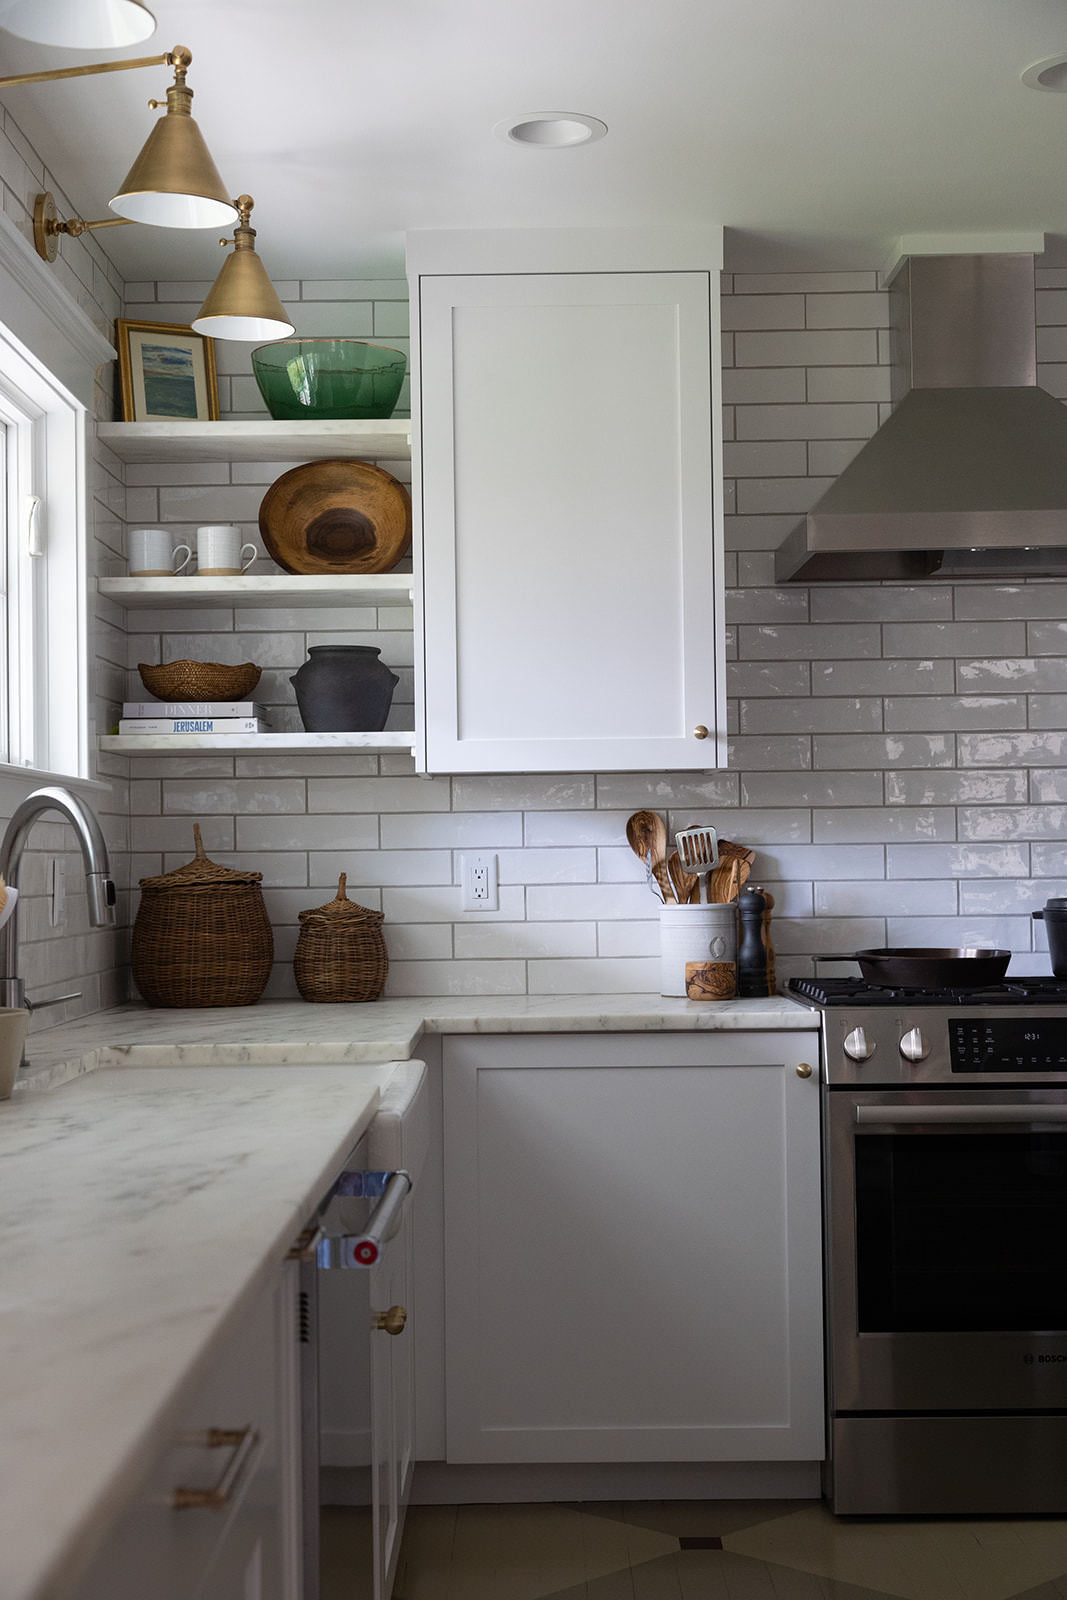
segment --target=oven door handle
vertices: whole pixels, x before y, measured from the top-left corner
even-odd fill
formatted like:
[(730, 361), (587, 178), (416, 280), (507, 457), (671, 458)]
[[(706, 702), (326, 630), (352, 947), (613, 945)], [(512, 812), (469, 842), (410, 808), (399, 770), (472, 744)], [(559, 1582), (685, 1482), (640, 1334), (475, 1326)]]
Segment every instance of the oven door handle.
[(985, 1104), (960, 1107), (944, 1104), (927, 1106), (905, 1105), (900, 1107), (863, 1105), (855, 1106), (855, 1120), (857, 1124), (892, 1126), (906, 1124), (956, 1124), (1053, 1123), (1067, 1124), (1067, 1105), (1045, 1104), (1031, 1105), (1011, 1104), (1005, 1105)]

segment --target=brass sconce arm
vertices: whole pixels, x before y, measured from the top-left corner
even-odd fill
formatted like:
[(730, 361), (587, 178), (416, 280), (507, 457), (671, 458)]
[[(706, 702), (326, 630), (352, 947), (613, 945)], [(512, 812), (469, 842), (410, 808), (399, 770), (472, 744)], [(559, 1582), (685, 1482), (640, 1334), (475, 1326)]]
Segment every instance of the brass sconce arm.
[(76, 238), (92, 230), (129, 224), (133, 220), (125, 217), (113, 217), (95, 221), (73, 218), (63, 221), (58, 218), (54, 197), (50, 192), (42, 192), (35, 197), (33, 213), (33, 241), (38, 254), (49, 263), (54, 262), (59, 252), (60, 237), (63, 233)]
[(158, 55), (128, 60), (98, 63), (63, 69), (55, 69), (8, 76), (0, 78), (0, 89), (14, 85), (50, 81), (162, 65), (171, 65), (185, 71), (192, 60), (191, 52), (184, 46), (175, 46), (173, 50)]

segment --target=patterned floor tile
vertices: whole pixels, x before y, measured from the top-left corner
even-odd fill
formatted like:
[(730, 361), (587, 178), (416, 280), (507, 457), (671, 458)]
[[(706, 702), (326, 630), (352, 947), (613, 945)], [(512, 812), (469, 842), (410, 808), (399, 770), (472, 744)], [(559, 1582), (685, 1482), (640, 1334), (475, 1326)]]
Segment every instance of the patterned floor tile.
[(965, 1521), (948, 1519), (862, 1521), (836, 1518), (818, 1505), (725, 1536), (727, 1549), (761, 1560), (858, 1585), (866, 1585), (900, 1600), (1006, 1600), (1067, 1574), (1067, 1521), (1034, 1519)]

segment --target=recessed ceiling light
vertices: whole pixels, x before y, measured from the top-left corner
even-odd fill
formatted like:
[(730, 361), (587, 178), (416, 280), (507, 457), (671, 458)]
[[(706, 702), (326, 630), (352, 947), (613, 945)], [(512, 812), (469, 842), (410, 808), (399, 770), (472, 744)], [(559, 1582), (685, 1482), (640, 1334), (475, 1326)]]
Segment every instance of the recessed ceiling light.
[(605, 122), (590, 116), (574, 113), (541, 112), (524, 114), (519, 117), (499, 123), (494, 130), (499, 136), (523, 145), (549, 149), (570, 147), (591, 142), (605, 136), (608, 130)]
[(1057, 92), (1067, 92), (1067, 52), (1059, 55), (1039, 61), (1028, 68), (1022, 73), (1022, 82), (1030, 88)]

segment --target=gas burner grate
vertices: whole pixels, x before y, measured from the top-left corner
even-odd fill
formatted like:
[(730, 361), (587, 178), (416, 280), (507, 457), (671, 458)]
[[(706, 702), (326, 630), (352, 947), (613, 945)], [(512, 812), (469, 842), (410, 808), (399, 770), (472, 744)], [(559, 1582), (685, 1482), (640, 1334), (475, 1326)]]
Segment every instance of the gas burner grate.
[(826, 1007), (850, 1005), (879, 1006), (986, 1006), (1067, 1004), (1067, 980), (1051, 977), (1028, 976), (1008, 979), (1002, 984), (976, 988), (949, 987), (930, 990), (899, 986), (893, 987), (872, 985), (859, 978), (794, 978), (787, 983), (789, 992), (814, 1004)]

